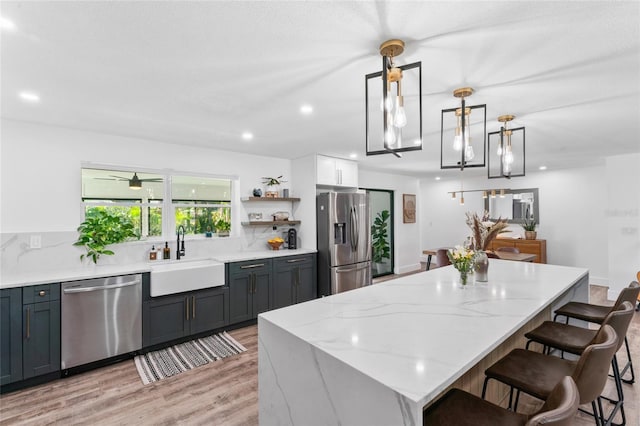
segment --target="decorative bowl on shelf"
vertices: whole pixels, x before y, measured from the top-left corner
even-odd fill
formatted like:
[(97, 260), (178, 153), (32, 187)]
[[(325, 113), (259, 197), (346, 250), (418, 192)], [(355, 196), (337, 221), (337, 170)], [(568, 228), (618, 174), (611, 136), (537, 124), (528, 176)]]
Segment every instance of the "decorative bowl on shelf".
[(278, 237), (274, 238), (273, 238), (267, 241), (267, 243), (271, 246), (272, 250), (279, 250), (280, 246), (284, 243), (284, 240), (282, 238)]

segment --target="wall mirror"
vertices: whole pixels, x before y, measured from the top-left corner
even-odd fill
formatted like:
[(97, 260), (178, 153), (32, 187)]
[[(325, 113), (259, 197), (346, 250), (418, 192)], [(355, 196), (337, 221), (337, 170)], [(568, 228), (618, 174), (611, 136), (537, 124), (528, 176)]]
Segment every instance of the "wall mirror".
[(526, 220), (534, 219), (540, 224), (538, 188), (530, 188), (528, 189), (509, 189), (497, 194), (495, 191), (491, 191), (491, 195), (484, 199), (485, 206), (485, 210), (488, 211), (491, 219), (499, 219), (497, 218), (507, 219), (509, 223), (522, 223)]

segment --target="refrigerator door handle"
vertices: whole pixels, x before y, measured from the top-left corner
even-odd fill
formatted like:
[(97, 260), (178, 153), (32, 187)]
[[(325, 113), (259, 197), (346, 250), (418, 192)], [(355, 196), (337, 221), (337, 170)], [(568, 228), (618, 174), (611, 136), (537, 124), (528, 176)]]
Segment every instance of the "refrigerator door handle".
[(357, 218), (354, 207), (350, 207), (350, 240), (352, 251), (357, 251), (357, 239), (356, 235), (357, 229)]
[(345, 269), (347, 268), (340, 268), (336, 269), (336, 273), (343, 273), (356, 271), (366, 269), (370, 267), (371, 266), (367, 264), (367, 265), (351, 268)]

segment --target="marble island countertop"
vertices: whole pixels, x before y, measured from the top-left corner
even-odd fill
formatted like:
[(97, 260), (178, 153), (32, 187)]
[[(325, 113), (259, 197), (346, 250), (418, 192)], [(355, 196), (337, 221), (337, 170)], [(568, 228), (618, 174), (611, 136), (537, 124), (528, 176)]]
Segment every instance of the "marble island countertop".
[(280, 250), (240, 251), (212, 255), (208, 257), (193, 259), (186, 257), (182, 260), (160, 260), (118, 265), (100, 264), (79, 264), (77, 268), (70, 268), (58, 270), (35, 270), (26, 272), (14, 273), (9, 270), (3, 270), (0, 277), (0, 288), (7, 288), (67, 281), (71, 281), (119, 275), (150, 272), (153, 265), (172, 262), (187, 262), (197, 260), (212, 259), (224, 263), (249, 260), (290, 256), (312, 253), (316, 253), (316, 249), (298, 249), (292, 250), (282, 249)]
[[(585, 283), (589, 273), (586, 269), (491, 259), (488, 283), (477, 283), (462, 289), (456, 282), (457, 271), (451, 267), (443, 267), (266, 313), (259, 315), (259, 347), (260, 419), (266, 424), (357, 424), (369, 420), (376, 424), (413, 424), (411, 419), (419, 423), (422, 407), (535, 316), (574, 287)], [(307, 406), (302, 399), (314, 401), (313, 414), (305, 413), (294, 407)]]

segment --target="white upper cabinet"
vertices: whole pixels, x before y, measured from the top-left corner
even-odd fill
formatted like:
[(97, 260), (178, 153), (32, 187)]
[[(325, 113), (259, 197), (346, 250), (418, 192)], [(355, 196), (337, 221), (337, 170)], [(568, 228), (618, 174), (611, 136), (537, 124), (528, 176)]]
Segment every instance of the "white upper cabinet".
[(317, 172), (316, 181), (317, 185), (321, 185), (358, 188), (358, 166), (357, 162), (318, 155), (316, 159), (316, 168)]

